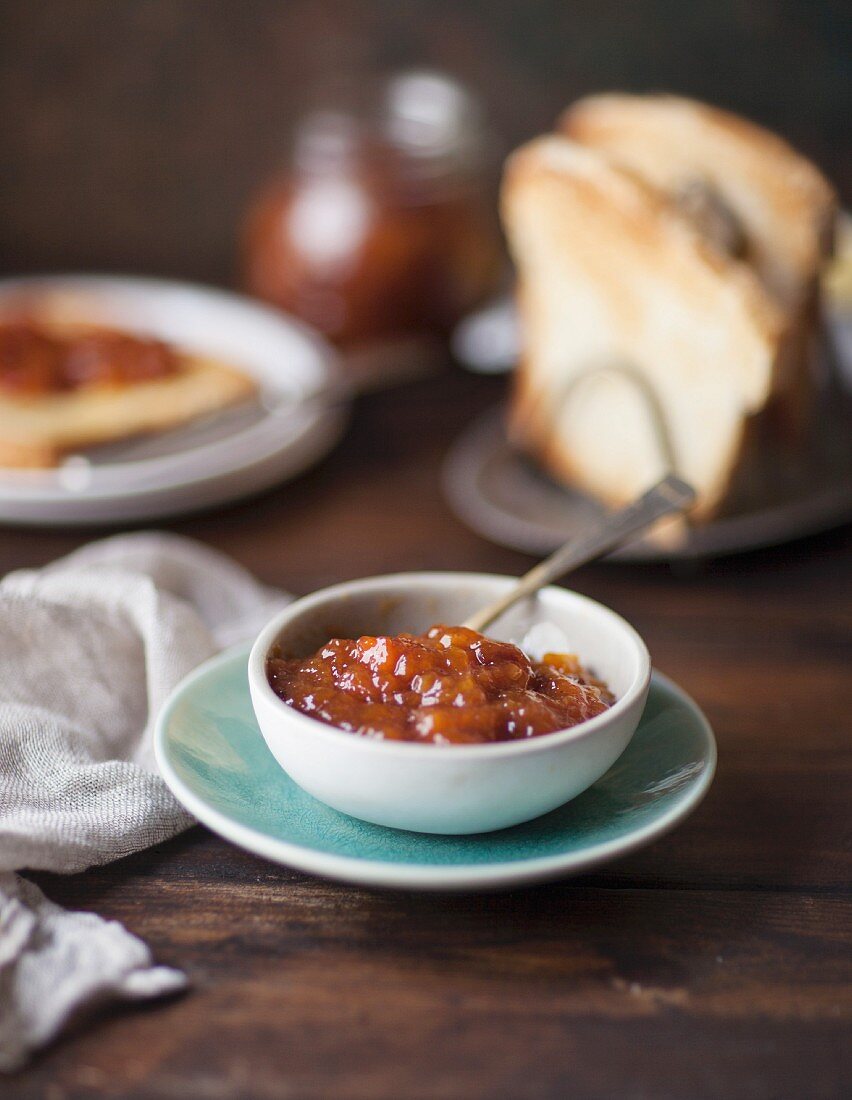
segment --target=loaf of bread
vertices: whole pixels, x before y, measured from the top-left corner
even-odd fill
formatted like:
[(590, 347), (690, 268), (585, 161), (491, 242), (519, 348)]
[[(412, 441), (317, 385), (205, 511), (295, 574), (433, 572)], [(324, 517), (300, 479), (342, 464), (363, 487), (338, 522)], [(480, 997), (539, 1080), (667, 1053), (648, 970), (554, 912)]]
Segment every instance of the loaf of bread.
[(707, 519), (728, 506), (746, 486), (750, 494), (799, 460), (813, 419), (814, 360), (819, 334), (819, 275), (830, 252), (836, 207), (833, 191), (817, 170), (774, 135), (723, 112), (675, 97), (607, 95), (579, 101), (562, 116), (558, 132), (532, 141), (510, 157), (503, 182), (502, 213), (517, 270), (524, 345), (511, 403), (510, 428), (515, 442), (533, 454), (553, 476), (617, 506), (634, 496), (672, 465), (697, 489), (696, 520)]

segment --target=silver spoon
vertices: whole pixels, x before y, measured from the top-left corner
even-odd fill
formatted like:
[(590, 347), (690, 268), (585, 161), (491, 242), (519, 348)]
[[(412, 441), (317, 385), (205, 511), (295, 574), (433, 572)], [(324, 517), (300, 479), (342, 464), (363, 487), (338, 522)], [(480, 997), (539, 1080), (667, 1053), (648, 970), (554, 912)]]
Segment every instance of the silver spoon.
[(570, 571), (597, 558), (614, 549), (664, 516), (690, 508), (695, 499), (695, 493), (691, 486), (675, 475), (669, 474), (632, 503), (614, 513), (608, 515), (586, 532), (572, 538), (563, 546), (530, 570), (503, 596), (476, 612), (463, 623), (465, 627), (480, 632), (518, 601), (533, 594), (542, 587), (557, 580)]

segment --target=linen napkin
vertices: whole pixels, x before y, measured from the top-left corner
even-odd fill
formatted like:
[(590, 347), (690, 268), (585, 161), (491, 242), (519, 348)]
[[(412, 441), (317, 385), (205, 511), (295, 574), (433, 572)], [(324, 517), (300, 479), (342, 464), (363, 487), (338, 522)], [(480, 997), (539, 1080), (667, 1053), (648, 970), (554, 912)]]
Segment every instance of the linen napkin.
[(173, 993), (186, 984), (181, 972), (154, 964), (148, 947), (116, 922), (61, 909), (15, 872), (25, 869), (70, 873), (110, 861), (169, 838), (193, 822), (157, 775), (151, 734), (159, 707), (180, 678), (218, 650), (253, 635), (288, 597), (264, 587), (229, 559), (193, 541), (157, 532), (117, 536), (88, 546), (43, 569), (13, 572), (0, 582), (0, 1072), (17, 1069), (35, 1048), (51, 1040), (74, 1015), (112, 998), (140, 999)]

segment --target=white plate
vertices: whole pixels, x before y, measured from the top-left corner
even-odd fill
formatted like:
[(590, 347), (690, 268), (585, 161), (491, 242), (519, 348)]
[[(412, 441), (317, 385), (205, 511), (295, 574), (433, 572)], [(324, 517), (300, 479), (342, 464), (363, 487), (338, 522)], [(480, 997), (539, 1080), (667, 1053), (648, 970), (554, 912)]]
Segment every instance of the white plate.
[(295, 476), (326, 453), (338, 439), (346, 420), (346, 404), (340, 397), (342, 384), (335, 353), (319, 336), (299, 322), (241, 296), (205, 287), (145, 278), (72, 275), (0, 280), (0, 310), (14, 298), (59, 294), (81, 319), (160, 338), (187, 350), (209, 354), (246, 372), (260, 382), (261, 398), (257, 403), (176, 430), (91, 450), (71, 458), (56, 470), (0, 470), (0, 523), (37, 525), (121, 523), (186, 513), (242, 497)]

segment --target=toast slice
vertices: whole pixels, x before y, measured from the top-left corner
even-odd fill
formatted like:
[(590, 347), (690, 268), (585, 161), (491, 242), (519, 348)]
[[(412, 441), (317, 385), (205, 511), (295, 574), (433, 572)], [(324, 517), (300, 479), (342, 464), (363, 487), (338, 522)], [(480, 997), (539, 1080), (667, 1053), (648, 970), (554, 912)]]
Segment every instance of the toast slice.
[[(526, 346), (516, 376), (510, 419), (511, 436), (560, 480), (578, 486), (614, 505), (626, 502), (664, 473), (667, 463), (654, 432), (647, 394), (655, 396), (668, 429), (677, 469), (699, 492), (694, 517), (712, 516), (724, 499), (745, 444), (748, 423), (767, 406), (783, 368), (785, 313), (751, 268), (718, 247), (663, 192), (618, 165), (609, 155), (556, 135), (535, 139), (508, 160), (502, 191), (502, 214), (518, 273), (518, 295)], [(620, 370), (574, 383), (586, 371), (613, 364)]]
[(693, 213), (706, 235), (715, 235), (717, 242), (747, 263), (795, 324), (798, 311), (808, 309), (824, 261), (831, 253), (837, 209), (836, 193), (818, 169), (778, 136), (729, 112), (678, 96), (605, 94), (582, 98), (563, 114), (557, 127), (564, 135), (604, 154), (672, 197), (686, 213)]
[(56, 466), (69, 454), (84, 448), (178, 427), (200, 417), (217, 412), (252, 397), (257, 388), (254, 381), (236, 369), (206, 357), (179, 353), (176, 372), (159, 377), (119, 384), (91, 384), (74, 389), (32, 394), (20, 394), (0, 391), (0, 466), (42, 468)]

